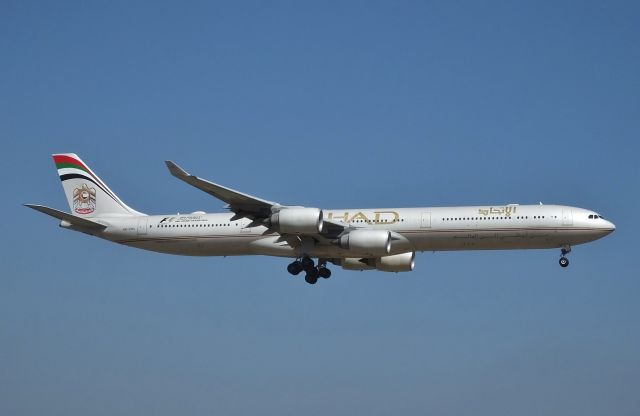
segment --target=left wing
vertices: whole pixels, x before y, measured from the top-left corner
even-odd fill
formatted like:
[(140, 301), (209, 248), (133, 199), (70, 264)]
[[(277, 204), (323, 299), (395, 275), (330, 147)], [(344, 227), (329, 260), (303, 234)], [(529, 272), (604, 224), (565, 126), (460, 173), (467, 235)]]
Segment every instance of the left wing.
[(278, 203), (261, 199), (211, 182), (190, 174), (185, 171), (172, 161), (165, 161), (170, 173), (177, 178), (227, 203), (227, 208), (236, 213), (238, 218), (245, 217), (253, 219), (268, 218), (272, 213), (274, 207), (282, 207)]
[[(248, 226), (264, 225), (271, 229), (271, 221), (272, 215), (282, 210), (288, 209), (303, 208), (286, 206), (237, 191), (233, 189), (217, 184), (188, 173), (172, 161), (165, 161), (170, 173), (177, 178), (227, 203), (227, 208), (236, 214), (231, 218), (234, 220), (245, 217), (254, 221)], [(345, 230), (345, 226), (341, 224), (323, 219), (322, 232), (318, 236), (334, 238)]]

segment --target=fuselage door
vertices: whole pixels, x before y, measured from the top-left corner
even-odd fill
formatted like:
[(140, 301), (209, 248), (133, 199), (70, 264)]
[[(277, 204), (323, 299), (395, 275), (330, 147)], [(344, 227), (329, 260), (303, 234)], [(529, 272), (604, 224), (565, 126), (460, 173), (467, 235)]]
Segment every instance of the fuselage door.
[(562, 211), (562, 225), (565, 226), (572, 226), (573, 224), (573, 219), (572, 210), (569, 208), (564, 208)]
[(422, 213), (421, 222), (421, 228), (431, 228), (431, 212), (424, 212)]
[(143, 217), (138, 219), (137, 228), (137, 234), (140, 235), (146, 235), (147, 233), (148, 223), (148, 219), (147, 217)]

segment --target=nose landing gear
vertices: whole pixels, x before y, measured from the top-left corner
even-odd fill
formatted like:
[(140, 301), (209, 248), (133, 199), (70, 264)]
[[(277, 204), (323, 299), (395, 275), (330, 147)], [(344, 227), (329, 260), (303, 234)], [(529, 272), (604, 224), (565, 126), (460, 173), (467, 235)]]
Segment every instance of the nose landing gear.
[(305, 271), (305, 281), (310, 284), (316, 284), (319, 277), (321, 278), (328, 279), (331, 275), (331, 271), (326, 266), (326, 259), (320, 259), (316, 267), (314, 260), (305, 255), (302, 259), (298, 259), (288, 265), (286, 270), (293, 275), (297, 275), (303, 271)]
[(571, 247), (567, 245), (561, 248), (561, 256), (559, 262), (560, 266), (564, 268), (568, 266), (569, 265), (569, 261), (566, 255), (571, 251)]

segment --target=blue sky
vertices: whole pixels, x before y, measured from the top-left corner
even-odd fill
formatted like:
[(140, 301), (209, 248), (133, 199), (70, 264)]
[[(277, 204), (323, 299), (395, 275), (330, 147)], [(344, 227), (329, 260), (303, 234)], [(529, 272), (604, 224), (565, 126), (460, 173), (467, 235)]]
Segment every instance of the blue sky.
[[(636, 2), (115, 2), (6, 2), (0, 14), (0, 132), (4, 155), (0, 292), (0, 413), (13, 415), (250, 414), (404, 414), (635, 415), (639, 409), (640, 285), (634, 260), (639, 202), (638, 137), (640, 130), (640, 11)], [(359, 273), (334, 269), (333, 277), (312, 287), (285, 272), (286, 260), (263, 257), (185, 258), (138, 251), (59, 229), (54, 220), (20, 206), (27, 201), (68, 209), (50, 155), (56, 152), (77, 152), (130, 206), (147, 213), (220, 211), (223, 204), (169, 176), (162, 160), (172, 159), (199, 176), (281, 203), (326, 207), (411, 206), (555, 202), (594, 209), (618, 225), (617, 231), (606, 239), (574, 248), (568, 270), (557, 266), (558, 251), (419, 253), (413, 274)]]

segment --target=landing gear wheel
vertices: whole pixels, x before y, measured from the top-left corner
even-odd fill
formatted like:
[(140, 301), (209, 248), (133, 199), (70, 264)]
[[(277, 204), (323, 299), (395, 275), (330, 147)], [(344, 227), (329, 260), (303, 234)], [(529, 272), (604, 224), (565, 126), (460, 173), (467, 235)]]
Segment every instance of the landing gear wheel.
[(331, 270), (325, 267), (319, 267), (318, 269), (318, 273), (319, 277), (326, 279), (330, 278), (331, 276)]
[(308, 257), (303, 257), (301, 261), (301, 263), (303, 267), (304, 270), (308, 272), (315, 267), (315, 263), (314, 263), (313, 259), (312, 259)]
[(299, 261), (294, 261), (287, 266), (287, 270), (290, 274), (294, 275), (298, 275), (302, 270), (303, 272), (303, 266), (301, 262)]
[(314, 284), (317, 282), (319, 273), (317, 269), (314, 268), (306, 272), (305, 279), (305, 281), (310, 284)]
[(561, 257), (559, 261), (560, 266), (564, 268), (565, 266), (566, 268), (569, 264), (569, 260), (565, 257)]

